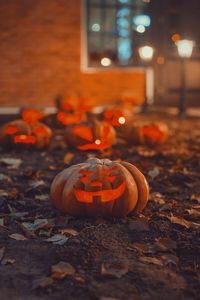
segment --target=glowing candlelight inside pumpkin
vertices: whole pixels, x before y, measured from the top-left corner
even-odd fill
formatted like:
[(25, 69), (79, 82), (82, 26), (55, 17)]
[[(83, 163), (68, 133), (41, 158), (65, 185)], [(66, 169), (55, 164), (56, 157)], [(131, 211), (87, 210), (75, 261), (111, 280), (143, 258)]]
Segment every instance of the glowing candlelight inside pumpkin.
[(29, 135), (16, 135), (14, 138), (14, 143), (19, 144), (19, 143), (24, 144), (35, 144), (36, 140), (36, 137)]
[(126, 119), (124, 117), (120, 117), (118, 120), (119, 124), (123, 125), (124, 123), (125, 125)]
[(95, 139), (95, 144), (98, 145), (102, 144), (101, 143), (101, 142), (98, 138), (96, 141)]

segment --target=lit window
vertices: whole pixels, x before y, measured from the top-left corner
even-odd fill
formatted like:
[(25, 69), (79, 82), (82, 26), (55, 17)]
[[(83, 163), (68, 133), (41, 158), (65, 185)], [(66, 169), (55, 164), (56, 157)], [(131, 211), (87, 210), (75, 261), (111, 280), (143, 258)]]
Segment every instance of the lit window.
[(98, 0), (85, 0), (86, 10), (86, 39), (87, 43), (86, 60), (87, 61), (86, 66), (88, 68), (92, 67), (99, 68), (122, 67), (128, 67), (141, 65), (141, 63), (138, 52), (139, 47), (148, 41), (151, 22), (151, 18), (148, 14), (148, 9), (149, 5), (148, 2), (137, 0), (106, 0), (102, 1)]

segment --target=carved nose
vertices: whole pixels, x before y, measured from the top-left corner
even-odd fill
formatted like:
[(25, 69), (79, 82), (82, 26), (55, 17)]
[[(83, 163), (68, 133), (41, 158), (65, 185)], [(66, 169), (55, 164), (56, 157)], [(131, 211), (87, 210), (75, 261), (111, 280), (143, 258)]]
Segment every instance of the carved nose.
[(92, 187), (102, 187), (102, 182), (100, 181), (93, 181), (91, 184)]

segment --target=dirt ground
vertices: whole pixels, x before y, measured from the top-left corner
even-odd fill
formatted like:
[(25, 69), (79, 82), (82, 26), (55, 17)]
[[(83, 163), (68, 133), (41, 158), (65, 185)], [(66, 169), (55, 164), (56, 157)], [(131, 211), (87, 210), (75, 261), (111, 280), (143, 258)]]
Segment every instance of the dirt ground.
[[(164, 117), (170, 128), (170, 138), (164, 145), (154, 148), (117, 144), (112, 149), (101, 154), (95, 153), (96, 157), (107, 157), (113, 159), (123, 159), (135, 164), (146, 176), (150, 186), (150, 197), (147, 207), (141, 215), (137, 216), (133, 214), (125, 219), (105, 220), (101, 218), (78, 218), (62, 215), (52, 204), (49, 197), (49, 190), (52, 180), (57, 173), (65, 167), (84, 161), (89, 155), (94, 154), (90, 152), (82, 153), (66, 148), (60, 137), (58, 132), (49, 150), (41, 152), (32, 150), (10, 151), (0, 150), (0, 300), (48, 300), (52, 299), (95, 300), (142, 300), (157, 299), (186, 300), (199, 299), (200, 291), (200, 200), (200, 121), (195, 119), (178, 120), (174, 117)], [(147, 115), (146, 119), (154, 118)], [(157, 120), (161, 116), (154, 116)]]

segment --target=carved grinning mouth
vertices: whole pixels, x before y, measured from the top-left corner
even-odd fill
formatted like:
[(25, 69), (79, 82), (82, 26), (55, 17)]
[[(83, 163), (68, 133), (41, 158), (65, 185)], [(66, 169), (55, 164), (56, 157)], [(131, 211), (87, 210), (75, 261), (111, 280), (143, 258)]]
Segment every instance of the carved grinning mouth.
[(97, 191), (88, 191), (77, 189), (74, 188), (75, 195), (77, 200), (80, 202), (89, 203), (93, 203), (93, 197), (96, 196), (100, 196), (101, 198), (101, 202), (109, 202), (114, 200), (120, 197), (124, 192), (126, 187), (126, 183), (124, 182), (117, 187), (118, 188), (112, 189), (108, 189)]
[(98, 144), (94, 143), (90, 143), (90, 144), (81, 145), (77, 147), (79, 150), (96, 150), (105, 149), (109, 147), (110, 146), (106, 143), (102, 143)]
[(35, 137), (31, 135), (16, 135), (14, 138), (14, 143), (17, 144), (35, 144), (36, 140), (36, 137)]

